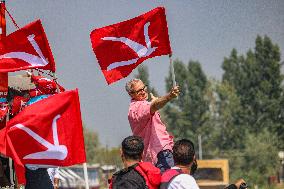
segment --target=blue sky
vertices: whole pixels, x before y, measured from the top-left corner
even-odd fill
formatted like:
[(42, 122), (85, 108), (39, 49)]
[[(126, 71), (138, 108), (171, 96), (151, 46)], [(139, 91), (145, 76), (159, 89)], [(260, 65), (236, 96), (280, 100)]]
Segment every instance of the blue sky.
[[(159, 0), (153, 1), (145, 0), (141, 1), (135, 0), (56, 0), (12, 0), (6, 2), (7, 8), (14, 18), (17, 24), (21, 27), (37, 19), (41, 19), (51, 47), (56, 63), (57, 69), (56, 73), (61, 84), (68, 89), (79, 88), (82, 116), (85, 125), (99, 134), (100, 142), (104, 145), (119, 146), (123, 138), (131, 134), (127, 118), (129, 98), (124, 89), (125, 83), (135, 75), (136, 71), (128, 77), (108, 86), (100, 70), (95, 56), (92, 50), (89, 35), (93, 29), (112, 24), (132, 18), (159, 6), (164, 6), (166, 10), (171, 45), (174, 59), (178, 59), (186, 63), (190, 60), (198, 60), (201, 64), (203, 69), (209, 78), (221, 79), (222, 75), (221, 65), (225, 56), (229, 56), (232, 48), (236, 48), (240, 54), (244, 54), (250, 48), (254, 49), (254, 42), (257, 35), (268, 35), (273, 42), (278, 44), (282, 53), (282, 62), (284, 51), (284, 0), (269, 0), (238, 0), (234, 1), (222, 0), (208, 0), (204, 1), (192, 0)], [(143, 64), (148, 66), (150, 75), (150, 81), (160, 94), (165, 94), (165, 78), (169, 71), (169, 60), (167, 56), (163, 56), (147, 60)], [(10, 33), (16, 29), (7, 15), (7, 32)]]

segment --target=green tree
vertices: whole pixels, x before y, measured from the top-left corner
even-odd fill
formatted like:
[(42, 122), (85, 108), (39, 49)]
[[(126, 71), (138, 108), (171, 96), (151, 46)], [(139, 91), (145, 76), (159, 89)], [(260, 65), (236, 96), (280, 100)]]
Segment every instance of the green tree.
[(248, 130), (251, 132), (260, 132), (266, 128), (270, 131), (277, 133), (280, 140), (284, 141), (283, 114), (283, 106), (280, 105), (283, 100), (283, 90), (282, 86), (283, 76), (280, 70), (280, 51), (278, 45), (272, 43), (269, 37), (263, 37), (257, 36), (254, 51), (250, 50), (247, 52), (246, 57), (238, 56), (236, 50), (233, 50), (229, 58), (225, 58), (222, 67), (224, 70), (223, 81), (227, 82), (235, 88), (238, 95), (240, 97), (243, 113), (239, 118), (243, 125), (246, 125)]
[[(254, 50), (249, 50), (245, 56), (238, 56), (237, 52), (234, 48), (229, 57), (224, 59), (222, 67), (224, 70), (222, 85), (226, 85), (234, 91), (236, 101), (232, 99), (228, 101), (231, 95), (222, 95), (222, 91), (217, 90), (220, 100), (220, 105), (230, 101), (232, 106), (227, 106), (227, 110), (221, 105), (218, 110), (220, 118), (232, 118), (229, 126), (223, 119), (219, 120), (225, 125), (224, 131), (231, 131), (231, 138), (232, 142), (221, 146), (219, 150), (224, 151), (223, 156), (230, 158), (230, 165), (232, 172), (232, 178), (243, 177), (247, 178), (249, 182), (257, 185), (262, 186), (267, 182), (267, 177), (276, 173), (277, 169), (276, 164), (278, 163), (277, 156), (277, 149), (284, 147), (283, 106), (283, 76), (280, 70), (280, 52), (279, 47), (270, 40), (267, 36), (263, 37), (257, 36)], [(236, 149), (230, 150), (229, 145)], [(237, 135), (237, 139), (233, 138)], [(231, 102), (238, 102), (237, 104)]]
[(84, 128), (83, 132), (84, 134), (84, 138), (86, 151), (87, 161), (89, 163), (98, 163), (102, 165), (115, 165), (118, 167), (122, 167), (122, 163), (120, 155), (120, 149), (116, 147), (112, 148), (108, 148), (108, 146), (103, 147), (99, 142), (98, 134), (85, 127)]
[(98, 149), (98, 153), (97, 156), (96, 161), (102, 165), (114, 165), (118, 167), (122, 167), (122, 162), (120, 154), (120, 149), (118, 147), (112, 148), (109, 149), (106, 145), (106, 147), (102, 147)]
[(86, 152), (87, 160), (88, 163), (97, 163), (97, 156), (100, 146), (98, 136), (96, 132), (91, 131), (85, 127), (84, 128), (83, 132), (84, 136), (84, 139)]
[(245, 146), (242, 151), (235, 150), (231, 150), (231, 152), (226, 154), (231, 160), (230, 166), (231, 172), (231, 181), (241, 177), (246, 179), (251, 186), (255, 185), (262, 186), (261, 188), (268, 188), (264, 187), (267, 183), (267, 178), (272, 175), (276, 175), (276, 171), (279, 166), (278, 153), (278, 142), (277, 135), (269, 132), (268, 130), (264, 129), (264, 131), (260, 133), (253, 133), (255, 134), (246, 133), (244, 141)]
[(242, 109), (240, 99), (236, 93), (236, 90), (230, 85), (226, 82), (219, 82), (214, 80), (210, 80), (207, 92), (207, 98), (209, 102), (210, 111), (209, 112), (208, 119), (202, 127), (200, 132), (202, 135), (204, 147), (203, 148), (209, 158), (211, 158), (221, 153), (225, 150), (238, 149), (243, 147), (243, 142), (245, 130), (242, 125), (239, 118), (242, 113)]
[[(207, 80), (206, 76), (202, 70), (200, 63), (195, 61), (189, 61), (188, 66), (184, 65), (181, 61), (175, 60), (174, 62), (175, 76), (177, 84), (180, 86), (180, 95), (176, 100), (169, 102), (165, 108), (163, 113), (168, 124), (169, 130), (173, 133), (176, 138), (197, 138), (195, 137), (199, 132), (200, 128), (202, 127), (206, 120), (206, 113), (209, 109), (207, 99), (206, 101), (205, 97), (207, 86)], [(171, 74), (169, 71), (169, 75), (166, 79), (166, 87), (168, 91), (172, 88), (173, 84)]]

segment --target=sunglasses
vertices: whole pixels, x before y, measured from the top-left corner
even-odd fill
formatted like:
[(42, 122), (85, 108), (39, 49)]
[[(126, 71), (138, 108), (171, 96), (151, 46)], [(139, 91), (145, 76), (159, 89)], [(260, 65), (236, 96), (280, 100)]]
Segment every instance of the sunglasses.
[(144, 87), (136, 91), (131, 92), (134, 94), (138, 94), (142, 92), (142, 91), (147, 92), (147, 85), (144, 85)]

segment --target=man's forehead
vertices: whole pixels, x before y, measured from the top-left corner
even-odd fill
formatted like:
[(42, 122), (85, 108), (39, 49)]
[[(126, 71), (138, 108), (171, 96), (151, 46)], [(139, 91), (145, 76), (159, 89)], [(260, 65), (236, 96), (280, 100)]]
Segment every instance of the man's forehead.
[(140, 80), (136, 82), (132, 85), (134, 86), (137, 86), (144, 85), (144, 83)]

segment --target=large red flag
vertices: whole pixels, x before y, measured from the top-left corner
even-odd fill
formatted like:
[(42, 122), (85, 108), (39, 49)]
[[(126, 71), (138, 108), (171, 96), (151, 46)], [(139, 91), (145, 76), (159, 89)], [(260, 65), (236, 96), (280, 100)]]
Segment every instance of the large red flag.
[[(23, 165), (37, 165), (41, 168), (43, 165), (54, 166), (68, 166), (81, 163), (86, 162), (86, 158), (84, 145), (84, 141), (82, 129), (82, 124), (78, 92), (79, 91), (75, 90), (54, 95), (33, 104), (27, 107), (8, 122), (6, 129), (6, 155), (13, 158), (16, 164), (16, 173), (20, 183), (25, 183), (25, 181)], [(0, 147), (3, 150), (5, 146)]]
[(171, 53), (170, 41), (169, 40), (165, 11), (164, 7), (158, 7), (144, 14), (129, 20), (105, 27), (93, 30), (90, 35), (93, 49), (95, 53), (103, 73), (108, 84), (110, 84), (129, 75), (137, 66), (145, 60), (152, 57), (169, 54)]
[(0, 41), (0, 72), (9, 72), (13, 71), (29, 69), (34, 68), (39, 68), (55, 72), (55, 64), (53, 56), (51, 50), (49, 46), (48, 41), (41, 23), (40, 20), (38, 20), (12, 33)]

